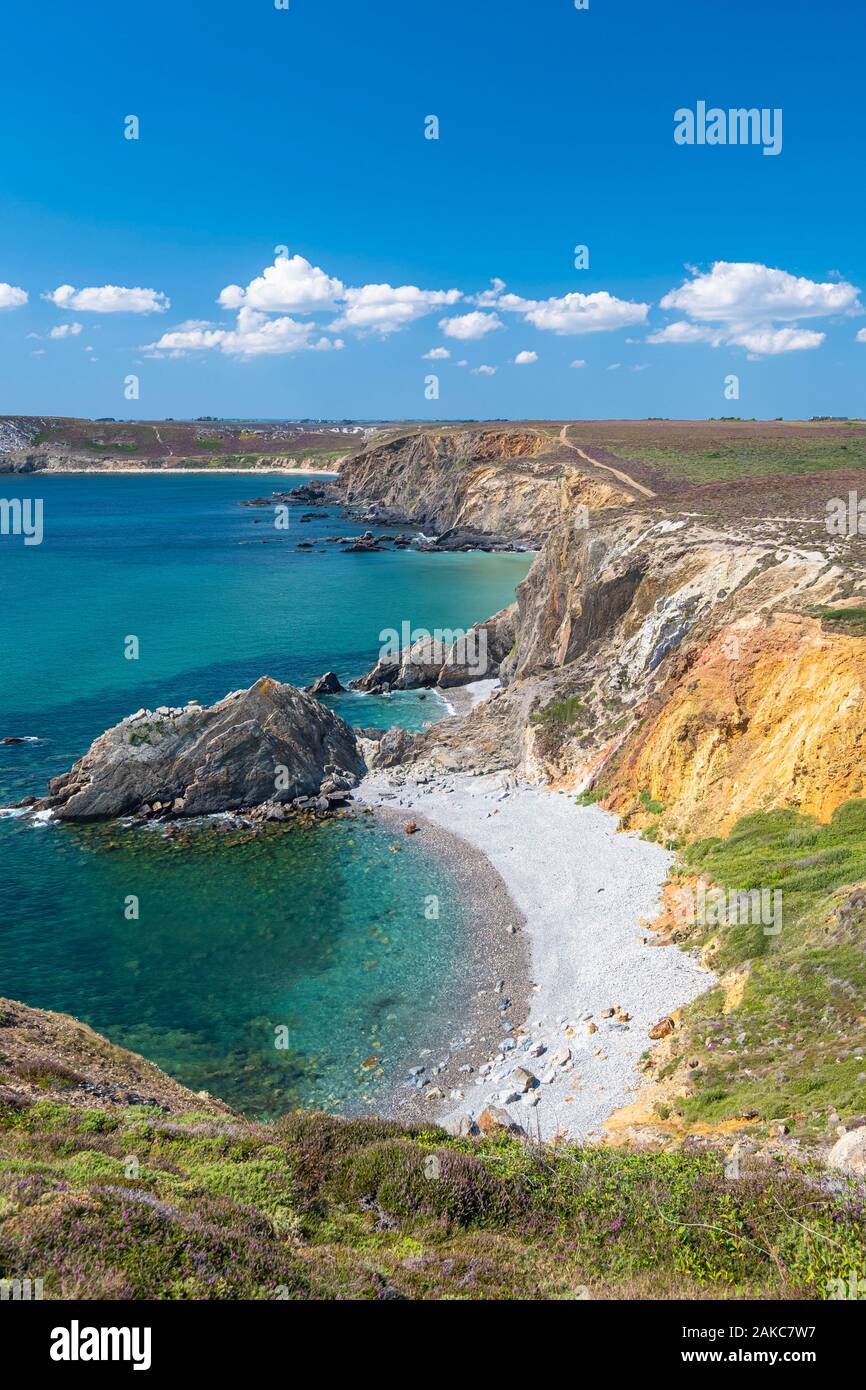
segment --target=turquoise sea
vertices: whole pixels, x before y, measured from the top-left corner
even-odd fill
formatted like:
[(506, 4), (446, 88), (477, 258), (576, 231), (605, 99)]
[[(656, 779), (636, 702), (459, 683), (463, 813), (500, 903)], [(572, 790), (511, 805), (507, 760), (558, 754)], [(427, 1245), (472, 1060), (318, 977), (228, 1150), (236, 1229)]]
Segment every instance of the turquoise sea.
[[(14, 817), (0, 817), (0, 994), (81, 1017), (120, 1044), (140, 1051), (193, 1089), (206, 1089), (249, 1112), (272, 1115), (297, 1104), (349, 1111), (370, 1106), (399, 1078), (407, 1055), (429, 1039), (446, 1040), (459, 1026), (465, 982), (459, 968), (468, 928), (446, 870), (426, 854), (420, 837), (401, 837), (363, 816), (303, 830), (278, 828), (253, 838), (221, 828), (190, 828), (170, 840), (159, 831), (105, 826), (35, 828)], [(242, 507), (241, 500), (305, 482), (280, 475), (188, 475), (3, 476), (0, 494), (43, 499), (44, 539), (38, 547), (0, 536), (0, 733), (37, 741), (0, 747), (0, 807), (44, 789), (47, 779), (69, 766), (101, 731), (140, 706), (214, 700), (264, 674), (302, 686), (330, 667), (346, 682), (372, 666), (384, 627), (464, 628), (509, 603), (532, 558), (524, 555), (347, 554), (315, 543), (323, 536), (365, 530), (329, 511), (301, 524), (302, 508), (293, 509), (288, 531), (277, 530), (270, 510)], [(447, 712), (436, 697), (409, 692), (389, 699), (346, 694), (331, 703), (352, 724), (419, 728)], [(124, 915), (130, 894), (140, 902), (138, 920)], [(130, 636), (138, 637), (138, 660), (124, 657)], [(424, 911), (431, 894), (440, 900), (438, 920)]]

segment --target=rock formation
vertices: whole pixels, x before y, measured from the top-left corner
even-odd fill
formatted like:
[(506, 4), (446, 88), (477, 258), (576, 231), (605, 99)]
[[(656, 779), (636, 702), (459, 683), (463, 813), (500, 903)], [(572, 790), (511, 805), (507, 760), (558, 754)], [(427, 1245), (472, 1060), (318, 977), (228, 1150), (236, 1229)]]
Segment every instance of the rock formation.
[(353, 731), (317, 699), (289, 685), (262, 676), (250, 689), (233, 692), (208, 709), (193, 703), (182, 708), (161, 707), (154, 711), (140, 710), (96, 739), (86, 754), (68, 772), (52, 780), (47, 797), (30, 805), (32, 811), (47, 810), (62, 820), (89, 820), (120, 816), (146, 810), (186, 817), (248, 808), (344, 792), (365, 769)]
[[(592, 509), (628, 503), (631, 499), (620, 489), (581, 470), (574, 452), (559, 448), (542, 431), (526, 428), (418, 431), (372, 447), (345, 462), (331, 490), (333, 496), (352, 509), (383, 521), (412, 521), (437, 537), (446, 536), (445, 548), (464, 548), (467, 544), (540, 543), (564, 511), (582, 504)], [(453, 546), (446, 539), (454, 531)]]
[(393, 655), (383, 656), (364, 677), (352, 682), (353, 688), (375, 693), (393, 689), (412, 689), (430, 687), (448, 688), (498, 676), (501, 665), (514, 646), (517, 612), (516, 605), (511, 605), (484, 622), (474, 626), (461, 635), (438, 633), (423, 636)]

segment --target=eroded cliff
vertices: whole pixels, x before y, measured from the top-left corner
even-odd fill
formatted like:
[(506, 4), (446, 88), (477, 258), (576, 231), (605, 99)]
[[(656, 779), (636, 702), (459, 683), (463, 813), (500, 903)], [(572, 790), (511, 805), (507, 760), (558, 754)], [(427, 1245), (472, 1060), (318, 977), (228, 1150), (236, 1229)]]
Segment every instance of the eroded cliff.
[(400, 515), (437, 534), (459, 526), (532, 544), (546, 536), (561, 516), (582, 506), (591, 509), (622, 505), (632, 500), (625, 492), (577, 467), (580, 459), (539, 430), (490, 428), (425, 431), (404, 435), (358, 454), (343, 465), (336, 486), (341, 499), (353, 509)]

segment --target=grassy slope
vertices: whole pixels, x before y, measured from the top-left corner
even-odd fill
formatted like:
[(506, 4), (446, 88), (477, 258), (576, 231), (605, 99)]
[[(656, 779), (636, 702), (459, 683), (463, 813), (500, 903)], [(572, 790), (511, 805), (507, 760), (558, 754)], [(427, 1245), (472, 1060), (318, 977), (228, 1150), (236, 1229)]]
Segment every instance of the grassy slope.
[(741, 819), (726, 839), (712, 838), (694, 842), (682, 855), (681, 872), (700, 875), (727, 889), (779, 889), (782, 895), (782, 929), (778, 935), (766, 934), (760, 924), (695, 926), (685, 936), (690, 948), (715, 944), (709, 959), (718, 973), (747, 971), (742, 999), (726, 1013), (726, 991), (721, 986), (702, 996), (684, 1012), (684, 1027), (669, 1072), (687, 1056), (700, 1064), (687, 1072), (678, 1109), (686, 1125), (752, 1116), (760, 1132), (779, 1121), (804, 1138), (827, 1137), (834, 1129), (827, 1116), (835, 1109), (843, 1120), (866, 1112), (866, 852), (866, 801), (852, 801), (839, 808), (829, 825), (788, 810), (752, 814)]
[(172, 1117), (142, 1107), (102, 1112), (44, 1100), (25, 1108), (0, 1106), (0, 1274), (44, 1279), (48, 1298), (416, 1298), (461, 1299), (712, 1296), (822, 1297), (829, 1280), (863, 1270), (862, 1199), (830, 1195), (789, 1174), (784, 1181), (770, 1169), (732, 1182), (723, 1176), (719, 1157), (710, 1153), (635, 1154), (574, 1148), (538, 1150), (505, 1137), (458, 1141), (435, 1129), (409, 1131), (381, 1121), (340, 1121), (317, 1115), (292, 1115), (272, 1126), (192, 1114)]

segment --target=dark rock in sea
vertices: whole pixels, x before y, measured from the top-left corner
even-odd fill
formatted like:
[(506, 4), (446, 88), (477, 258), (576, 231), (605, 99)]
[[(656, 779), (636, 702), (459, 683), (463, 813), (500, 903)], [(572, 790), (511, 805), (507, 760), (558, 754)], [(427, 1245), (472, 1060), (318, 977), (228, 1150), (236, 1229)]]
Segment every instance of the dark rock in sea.
[(464, 552), (479, 550), (487, 552), (496, 551), (511, 551), (516, 548), (511, 542), (498, 536), (485, 533), (470, 527), (462, 526), (447, 530), (433, 540), (419, 543), (417, 549), (427, 552)]
[(378, 741), (382, 739), (387, 731), (387, 729), (372, 726), (360, 727), (355, 729), (356, 738), (362, 738), (374, 741)]
[(305, 689), (312, 696), (328, 695), (340, 693), (345, 689), (340, 682), (336, 674), (332, 671), (328, 671), (321, 676)]
[(15, 745), (22, 744), (26, 741), (23, 737), (15, 736), (4, 736), (0, 741), (3, 745)]
[(155, 712), (140, 710), (100, 736), (70, 771), (50, 781), (48, 795), (33, 804), (32, 810), (49, 810), (60, 819), (91, 820), (134, 814), (148, 805), (156, 812), (179, 818), (291, 802), (301, 796), (320, 798), (323, 782), (340, 778), (339, 785), (354, 785), (365, 769), (353, 730), (312, 696), (264, 676), (248, 689), (234, 692), (207, 709), (194, 704), (181, 708), (162, 707)]
[(296, 550), (310, 550), (314, 548), (313, 543), (311, 542), (299, 542), (296, 546)]
[(382, 552), (385, 548), (372, 539), (360, 538), (353, 543), (345, 546), (343, 553), (375, 553)]
[(333, 484), (310, 481), (308, 484), (303, 484), (283, 495), (283, 500), (297, 504), (319, 507), (338, 503), (341, 499), (335, 493)]

